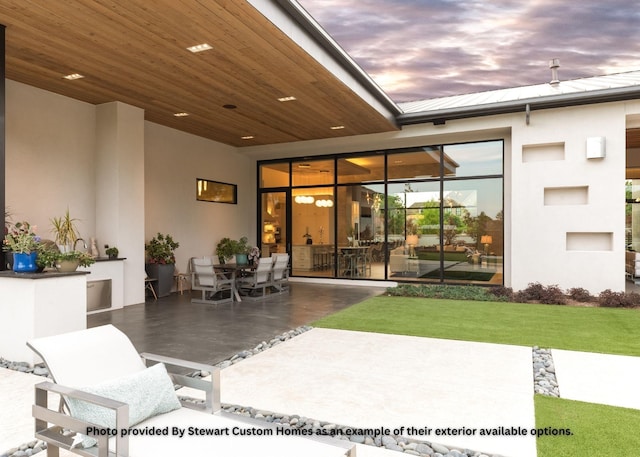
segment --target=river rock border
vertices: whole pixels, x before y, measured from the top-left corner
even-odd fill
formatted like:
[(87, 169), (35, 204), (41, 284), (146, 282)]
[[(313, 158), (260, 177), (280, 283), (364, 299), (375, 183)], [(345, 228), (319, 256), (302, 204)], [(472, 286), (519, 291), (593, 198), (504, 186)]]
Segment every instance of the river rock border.
[(532, 350), (534, 386), (534, 393), (554, 397), (560, 397), (559, 387), (555, 373), (555, 366), (553, 361), (551, 349), (544, 349), (534, 346)]
[[(338, 439), (348, 440), (355, 443), (374, 446), (402, 452), (408, 455), (424, 457), (501, 457), (497, 455), (492, 455), (466, 449), (457, 449), (426, 441), (417, 440), (392, 434), (374, 435), (353, 434), (354, 427), (332, 423), (297, 415), (272, 412), (239, 405), (222, 404), (223, 411), (264, 421), (268, 423), (278, 424), (283, 427), (310, 430), (334, 433)], [(556, 397), (560, 397), (551, 350), (533, 346), (532, 351), (533, 385), (534, 393)], [(301, 326), (258, 344), (252, 349), (241, 351), (230, 358), (216, 364), (221, 369), (225, 368), (265, 351), (312, 329), (310, 326)], [(46, 443), (39, 440), (35, 440), (4, 452), (0, 457), (28, 457), (46, 449)], [(39, 364), (32, 368), (26, 362), (13, 362), (0, 358), (0, 367), (41, 376), (49, 376), (48, 370)], [(192, 377), (205, 377), (211, 374), (207, 372), (197, 371), (191, 374)]]

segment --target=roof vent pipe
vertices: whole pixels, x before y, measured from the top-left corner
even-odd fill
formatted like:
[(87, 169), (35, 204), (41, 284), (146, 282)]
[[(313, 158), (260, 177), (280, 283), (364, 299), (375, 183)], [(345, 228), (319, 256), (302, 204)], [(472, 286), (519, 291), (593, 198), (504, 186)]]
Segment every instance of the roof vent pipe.
[(552, 77), (550, 83), (548, 84), (555, 85), (559, 84), (559, 80), (558, 69), (560, 66), (560, 62), (558, 58), (555, 58), (549, 61), (549, 69), (550, 67), (552, 73)]

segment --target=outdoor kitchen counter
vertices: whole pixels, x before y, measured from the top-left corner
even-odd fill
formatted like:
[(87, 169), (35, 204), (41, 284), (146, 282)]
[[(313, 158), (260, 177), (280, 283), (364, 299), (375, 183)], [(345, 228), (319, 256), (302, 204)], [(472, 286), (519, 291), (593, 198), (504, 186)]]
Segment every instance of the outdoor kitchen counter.
[(87, 272), (79, 271), (68, 273), (51, 272), (39, 273), (16, 273), (12, 271), (0, 271), (0, 289), (2, 293), (2, 299), (0, 303), (0, 322), (6, 323), (0, 335), (0, 357), (10, 360), (27, 362), (32, 364), (41, 362), (26, 345), (27, 341), (34, 338), (48, 336), (78, 330), (86, 329)]

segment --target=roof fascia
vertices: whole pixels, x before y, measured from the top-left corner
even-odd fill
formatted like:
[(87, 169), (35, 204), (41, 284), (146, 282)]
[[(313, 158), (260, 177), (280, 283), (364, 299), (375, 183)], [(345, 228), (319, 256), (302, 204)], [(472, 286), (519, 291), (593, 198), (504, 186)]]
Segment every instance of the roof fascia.
[(437, 123), (443, 123), (448, 120), (463, 119), (484, 116), (522, 112), (527, 111), (527, 104), (530, 110), (558, 108), (574, 106), (630, 100), (640, 98), (640, 86), (607, 89), (577, 93), (539, 97), (463, 107), (450, 108), (413, 113), (403, 113), (396, 117), (398, 125), (409, 125), (432, 122)]
[[(367, 91), (367, 93), (380, 103), (394, 118), (402, 112), (400, 108), (373, 80), (340, 46), (296, 0), (270, 0), (276, 4), (306, 33), (326, 52), (353, 78)], [(257, 6), (258, 2), (254, 0), (254, 6)]]

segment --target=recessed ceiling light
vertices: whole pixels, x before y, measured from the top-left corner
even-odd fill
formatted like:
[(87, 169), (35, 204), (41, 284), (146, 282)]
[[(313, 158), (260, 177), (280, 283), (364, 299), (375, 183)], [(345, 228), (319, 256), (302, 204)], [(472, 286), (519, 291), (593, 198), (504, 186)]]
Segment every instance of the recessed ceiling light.
[(196, 53), (204, 51), (214, 49), (210, 45), (206, 43), (202, 43), (202, 44), (195, 45), (190, 47), (185, 48), (193, 53)]
[(277, 99), (278, 101), (283, 102), (293, 101), (297, 100), (295, 96), (287, 96), (285, 97), (281, 97)]
[(228, 109), (230, 110), (238, 108), (237, 107), (237, 106), (233, 104), (226, 104), (222, 106), (223, 108)]
[(309, 168), (312, 166), (308, 163), (302, 163), (298, 165), (298, 168)]
[(189, 116), (189, 114), (185, 112), (179, 112), (172, 114), (176, 117), (184, 117)]
[(84, 78), (84, 76), (80, 74), (76, 73), (72, 73), (74, 74), (71, 74), (64, 76), (65, 79), (70, 80), (74, 80)]
[(331, 126), (330, 129), (333, 130), (338, 130), (343, 129), (346, 127), (343, 125), (339, 125), (335, 126)]
[(247, 140), (255, 138), (255, 136), (253, 135), (245, 135), (247, 136), (242, 136), (241, 139), (243, 140)]

